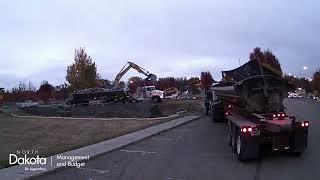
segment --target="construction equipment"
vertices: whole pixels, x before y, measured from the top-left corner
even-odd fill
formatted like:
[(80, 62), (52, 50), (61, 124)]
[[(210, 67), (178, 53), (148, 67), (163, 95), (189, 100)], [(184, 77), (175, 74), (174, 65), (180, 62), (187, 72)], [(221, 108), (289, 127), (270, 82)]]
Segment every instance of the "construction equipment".
[(154, 102), (160, 103), (163, 96), (163, 91), (157, 90), (156, 91), (155, 86), (146, 86), (141, 88), (141, 96), (136, 97), (132, 97), (125, 89), (121, 89), (119, 86), (120, 79), (132, 68), (143, 74), (148, 77), (145, 79), (154, 83), (157, 81), (157, 76), (148, 72), (148, 71), (132, 62), (127, 62), (118, 74), (117, 74), (113, 84), (113, 89), (95, 88), (91, 88), (78, 91), (72, 93), (70, 97), (66, 102), (67, 104), (74, 105), (81, 105), (79, 104), (87, 105), (98, 102), (102, 103), (115, 102), (124, 102), (122, 103), (131, 102), (136, 102), (137, 99), (142, 100), (150, 99)]
[(163, 90), (165, 98), (177, 98), (177, 96), (178, 96), (180, 92), (179, 91), (176, 87), (171, 87), (169, 88), (168, 88), (164, 90)]
[(225, 120), (228, 122), (228, 133), (227, 138), (229, 144), (236, 153), (240, 160), (252, 159), (259, 158), (261, 150), (282, 151), (287, 151), (296, 154), (301, 154), (307, 148), (309, 120), (297, 121), (295, 116), (291, 116), (284, 112), (284, 107), (282, 103), (283, 99), (287, 96), (291, 86), (280, 74), (270, 70), (271, 66), (265, 66), (258, 62), (250, 61), (249, 62), (233, 70), (222, 72), (224, 81), (217, 84), (212, 87), (212, 100), (207, 106), (211, 120), (215, 122)]
[(136, 70), (140, 73), (145, 74), (143, 75), (147, 76), (146, 80), (150, 80), (152, 82), (156, 82), (157, 78), (158, 77), (154, 74), (149, 73), (148, 71), (143, 68), (132, 62), (127, 62), (125, 65), (117, 75), (114, 81), (113, 88), (114, 89), (119, 89), (119, 83), (121, 78), (132, 68)]
[(143, 87), (137, 87), (136, 91), (135, 96), (136, 99), (144, 101), (145, 100), (152, 100), (152, 102), (158, 103), (162, 102), (163, 97), (164, 99), (163, 91), (157, 90), (156, 90), (155, 86), (145, 86)]
[[(119, 89), (119, 83), (121, 78), (132, 68), (139, 72), (140, 73), (144, 74), (147, 78), (145, 80), (151, 81), (151, 83), (155, 83), (157, 79), (157, 76), (154, 74), (150, 73), (146, 70), (143, 68), (132, 62), (127, 62), (125, 65), (117, 75), (114, 81), (114, 84), (113, 89)], [(135, 94), (139, 94), (135, 98), (142, 100), (147, 100), (151, 99), (154, 102), (160, 103), (163, 98), (163, 91), (157, 90), (156, 91), (155, 86), (146, 86), (142, 87), (139, 87), (138, 92)]]

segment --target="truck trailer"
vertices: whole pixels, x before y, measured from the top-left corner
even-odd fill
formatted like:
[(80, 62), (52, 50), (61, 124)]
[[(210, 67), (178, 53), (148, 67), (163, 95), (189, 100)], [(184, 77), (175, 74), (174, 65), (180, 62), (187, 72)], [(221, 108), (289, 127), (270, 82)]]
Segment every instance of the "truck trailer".
[(219, 83), (212, 86), (209, 94), (212, 99), (206, 105), (208, 114), (213, 122), (226, 121), (228, 126), (228, 132), (227, 137), (228, 143), (236, 154), (239, 160), (259, 159), (262, 151), (269, 150), (275, 152), (283, 151), (297, 155), (299, 155), (306, 150), (308, 142), (308, 130), (310, 123), (306, 120), (299, 121), (293, 116), (286, 113), (283, 104), (284, 98), (288, 96), (288, 92), (292, 86), (289, 82), (285, 80), (269, 65), (265, 66), (261, 63), (256, 61), (250, 61), (245, 64), (235, 69), (228, 71), (222, 71), (223, 80)]

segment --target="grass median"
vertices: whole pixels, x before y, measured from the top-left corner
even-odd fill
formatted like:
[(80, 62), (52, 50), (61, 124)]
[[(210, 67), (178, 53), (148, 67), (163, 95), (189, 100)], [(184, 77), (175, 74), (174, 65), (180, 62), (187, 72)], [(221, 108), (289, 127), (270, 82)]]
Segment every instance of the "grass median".
[[(107, 118), (106, 115), (110, 117), (110, 113), (103, 114), (101, 112), (114, 110), (115, 117), (122, 117), (114, 120), (98, 120), (93, 118), (81, 119), (59, 118), (37, 117), (16, 117), (8, 115), (8, 113), (0, 113), (0, 168), (8, 167), (9, 153), (15, 153), (19, 150), (38, 150), (40, 156), (48, 156), (75, 149), (85, 146), (93, 144), (119, 136), (172, 120), (167, 118), (154, 119), (146, 118), (149, 117), (168, 116), (182, 110), (188, 110), (187, 116), (190, 113), (203, 113), (202, 101), (175, 101), (171, 102), (167, 102), (151, 107), (147, 106), (141, 110), (144, 106), (144, 104), (140, 104), (134, 105), (130, 104), (117, 107), (118, 105), (109, 106), (94, 108), (96, 107), (81, 107), (82, 109), (86, 108), (87, 112), (94, 112), (93, 116)], [(139, 117), (142, 119), (136, 120), (132, 120), (124, 119), (122, 109), (126, 110), (126, 114), (131, 113), (130, 117)], [(136, 109), (140, 109), (141, 112), (136, 113)]]
[(56, 119), (40, 118), (24, 118), (14, 117), (2, 114), (0, 116), (0, 168), (8, 167), (8, 158), (10, 153), (16, 153), (17, 150), (38, 150), (41, 156), (47, 156), (67, 151), (103, 141), (109, 139), (152, 126), (168, 121), (168, 119), (148, 120), (93, 120), (95, 119), (87, 120)]

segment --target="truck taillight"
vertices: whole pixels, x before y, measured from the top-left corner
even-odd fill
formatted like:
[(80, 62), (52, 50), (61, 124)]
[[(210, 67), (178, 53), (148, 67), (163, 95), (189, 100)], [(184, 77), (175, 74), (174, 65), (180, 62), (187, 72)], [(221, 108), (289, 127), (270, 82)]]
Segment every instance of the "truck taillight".
[(258, 127), (244, 126), (246, 127), (241, 127), (240, 130), (242, 135), (247, 136), (258, 136), (260, 135), (260, 131)]
[(243, 131), (244, 133), (247, 132), (252, 132), (252, 128), (250, 127), (244, 127), (240, 129), (242, 133)]
[(286, 114), (284, 113), (278, 113), (276, 114), (272, 114), (273, 119), (274, 118), (278, 117), (278, 118), (282, 117), (286, 117)]
[(309, 121), (303, 121), (305, 122), (301, 122), (301, 126), (304, 127), (309, 127)]

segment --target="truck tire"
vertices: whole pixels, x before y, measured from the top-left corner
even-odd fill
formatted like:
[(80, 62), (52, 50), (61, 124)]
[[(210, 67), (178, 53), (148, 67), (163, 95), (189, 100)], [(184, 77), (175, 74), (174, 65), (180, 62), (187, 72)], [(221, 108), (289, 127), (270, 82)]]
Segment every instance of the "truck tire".
[(244, 153), (244, 147), (245, 149), (242, 138), (240, 135), (237, 135), (236, 142), (236, 153), (239, 160), (244, 160), (247, 158), (245, 157), (243, 151)]
[(205, 103), (205, 115), (209, 115), (209, 104), (207, 103)]
[(235, 126), (231, 124), (231, 130), (230, 134), (231, 138), (230, 136), (231, 140), (231, 147), (234, 153), (235, 151), (236, 153), (236, 147), (237, 149), (236, 145), (237, 141), (236, 137), (237, 139), (236, 127)]
[(208, 113), (209, 114), (207, 114), (210, 119), (211, 121), (212, 119), (211, 120), (212, 113), (209, 108)]
[(300, 157), (302, 154), (302, 152), (290, 152), (290, 154), (294, 157)]
[(211, 109), (208, 111), (208, 113), (209, 117), (212, 122), (214, 122), (213, 113)]
[(158, 96), (154, 96), (153, 98), (152, 96), (152, 101), (155, 103), (161, 103), (161, 98)]
[(215, 110), (211, 108), (210, 108), (209, 112), (209, 116), (211, 120), (213, 123), (217, 123), (218, 121), (217, 117), (215, 115)]
[(252, 159), (259, 159), (260, 157), (260, 152), (256, 149), (252, 147), (253, 143), (255, 143), (250, 141), (250, 144), (246, 143), (245, 142), (243, 137), (242, 137), (239, 132), (236, 137), (236, 151), (237, 157), (240, 161), (244, 161)]
[(222, 103), (217, 103), (219, 104), (215, 104), (214, 108), (215, 106), (215, 109), (220, 110), (224, 110), (224, 104)]
[(213, 122), (216, 122), (214, 123), (218, 122), (218, 120), (216, 114), (216, 110), (213, 110), (212, 116), (213, 120)]
[(229, 146), (233, 145), (232, 144), (232, 137), (231, 128), (231, 124), (229, 120), (228, 122), (228, 128), (227, 141)]

